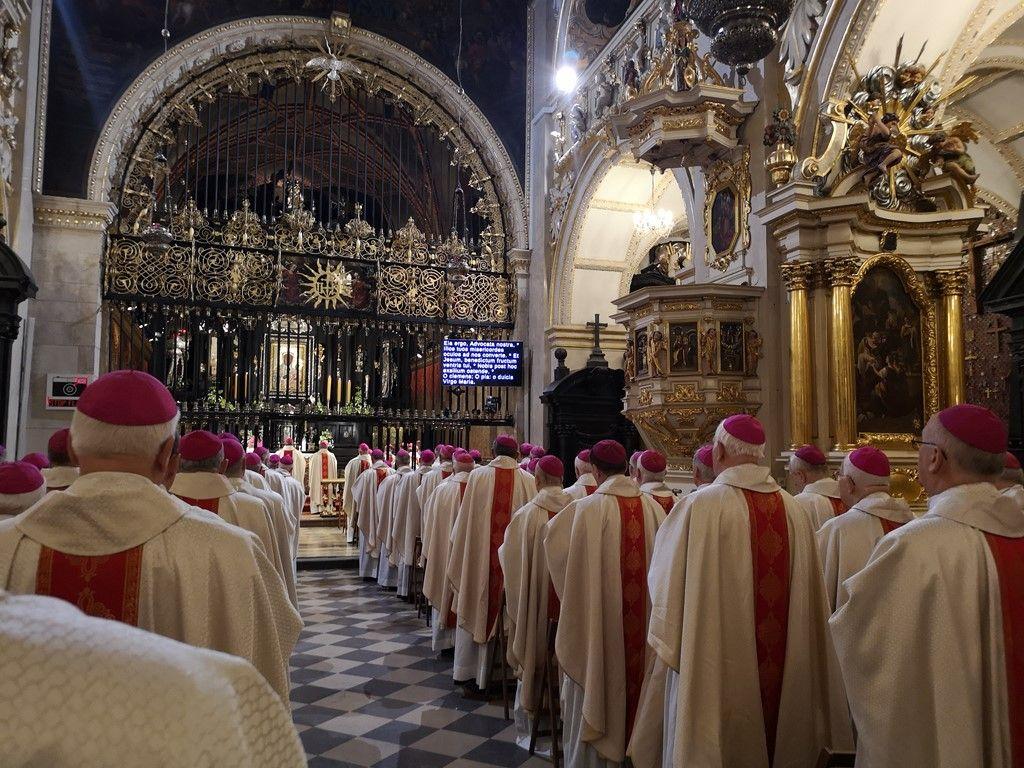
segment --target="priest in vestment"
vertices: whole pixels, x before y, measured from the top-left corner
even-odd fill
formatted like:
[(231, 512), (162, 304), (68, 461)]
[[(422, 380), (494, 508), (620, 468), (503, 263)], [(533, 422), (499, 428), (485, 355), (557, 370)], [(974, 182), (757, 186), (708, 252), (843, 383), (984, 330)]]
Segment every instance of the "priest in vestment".
[(436, 652), (454, 648), (456, 623), (456, 617), (452, 610), (453, 592), (445, 577), (450, 554), (452, 533), (474, 464), (471, 455), (461, 451), (453, 457), (454, 474), (442, 482), (428, 498), (424, 516), (423, 550), (425, 563), (424, 572), (423, 593), (432, 606), (432, 649)]
[(271, 520), (276, 545), (282, 564), (282, 572), (289, 598), (294, 606), (298, 608), (296, 585), (297, 578), (295, 557), (292, 548), (294, 537), (291, 518), (285, 513), (283, 500), (279, 495), (268, 489), (259, 488), (251, 484), (248, 479), (250, 475), (255, 474), (262, 479), (262, 463), (257, 454), (253, 452), (245, 454), (242, 460), (226, 467), (225, 474), (234, 491), (254, 497), (262, 503)]
[(0, 462), (0, 521), (16, 516), (42, 499), (47, 492), (45, 480), (39, 469), (25, 462)]
[(797, 500), (808, 516), (816, 530), (829, 520), (846, 511), (846, 507), (840, 496), (838, 480), (829, 477), (827, 456), (815, 445), (802, 445), (791, 455), (788, 467), (790, 486)]
[(702, 486), (713, 482), (716, 476), (713, 467), (713, 461), (712, 456), (713, 450), (711, 444), (705, 444), (698, 449), (695, 453), (692, 460), (692, 466), (693, 482), (696, 489)]
[(334, 454), (329, 448), (328, 442), (322, 440), (319, 444), (319, 451), (310, 458), (308, 462), (310, 501), (311, 510), (313, 514), (319, 514), (323, 511), (330, 512), (330, 509), (323, 509), (322, 498), (322, 482), (328, 480), (336, 480), (338, 476), (338, 466), (337, 459)]
[(288, 708), (251, 664), (239, 658), (187, 645), (117, 622), (88, 617), (67, 601), (33, 595), (14, 595), (0, 591), (0, 680), (5, 681), (5, 695), (0, 698), (0, 722), (4, 726), (0, 744), (0, 766), (96, 766), (187, 768), (198, 766), (247, 766), (251, 768), (299, 768), (307, 763)]
[(288, 457), (292, 460), (286, 464), (289, 468), (294, 478), (303, 484), (304, 489), (308, 487), (305, 479), (306, 461), (305, 457), (302, 453), (294, 444), (293, 438), (289, 437), (284, 439), (284, 446), (276, 452), (283, 458)]
[(342, 508), (347, 517), (349, 529), (349, 543), (354, 543), (357, 536), (357, 527), (355, 517), (354, 488), (358, 476), (370, 467), (371, 463), (370, 455), (371, 449), (366, 443), (359, 443), (357, 455), (346, 463), (343, 474), (344, 484)]
[(378, 574), (380, 550), (377, 538), (377, 489), (391, 471), (384, 461), (384, 453), (379, 449), (373, 449), (371, 453), (371, 470), (361, 474), (357, 480), (354, 490), (356, 515), (360, 534), (359, 543), (360, 548), (359, 577), (376, 580)]
[(403, 477), (412, 472), (410, 452), (400, 449), (396, 455), (396, 471), (387, 476), (378, 486), (376, 503), (378, 515), (376, 539), (380, 544), (378, 583), (382, 588), (396, 588), (398, 581), (398, 567), (391, 563), (393, 542), (391, 534), (396, 505), (397, 491)]
[[(555, 647), (558, 664), (564, 675), (562, 688), (565, 761), (567, 768), (607, 768), (624, 765), (626, 747), (634, 726), (641, 689), (649, 656), (645, 642), (649, 611), (647, 573), (656, 534), (665, 517), (660, 505), (642, 492), (635, 481), (626, 476), (628, 465), (626, 450), (615, 440), (602, 440), (591, 448), (591, 463), (600, 486), (593, 495), (571, 503), (546, 524), (544, 545), (555, 590), (561, 603)], [(563, 553), (559, 542), (568, 540)]]
[(532, 500), (514, 513), (507, 529), (499, 554), (504, 580), (509, 623), (507, 659), (519, 680), (516, 697), (515, 718), (517, 729), (517, 742), (528, 747), (530, 734), (530, 721), (537, 711), (543, 684), (542, 676), (547, 647), (548, 619), (558, 619), (559, 603), (554, 593), (543, 549), (543, 533), (547, 522), (574, 500), (562, 487), (564, 468), (560, 459), (550, 454), (539, 459), (535, 474), (538, 493)]
[(416, 536), (421, 536), (424, 553), (427, 545), (424, 508), (420, 500), (419, 488), (423, 481), (436, 470), (433, 466), (435, 455), (433, 451), (423, 449), (420, 453), (420, 463), (414, 471), (406, 475), (397, 491), (393, 522), (390, 534), (393, 546), (390, 552), (392, 563), (398, 570), (396, 594), (404, 598), (409, 597), (412, 572), (416, 565), (414, 561)]
[(842, 501), (849, 511), (830, 519), (817, 531), (816, 536), (825, 582), (826, 592), (833, 612), (844, 604), (848, 598), (844, 585), (846, 579), (863, 569), (876, 545), (882, 537), (912, 520), (913, 514), (904, 499), (890, 496), (890, 464), (886, 454), (873, 446), (862, 446), (849, 454), (845, 459), (838, 479)]
[(503, 576), (498, 557), (498, 550), (513, 512), (523, 506), (535, 493), (534, 479), (518, 468), (518, 447), (511, 436), (501, 435), (494, 441), (494, 460), (470, 474), (452, 536), (452, 544), (446, 577), (454, 593), (453, 604), (457, 620), (453, 677), (459, 683), (475, 678), (478, 688), (485, 690), (488, 682), (490, 661), (489, 642), (495, 631), (504, 631), (504, 619), (499, 613), (503, 591)]
[(639, 459), (643, 452), (644, 451), (634, 451), (631, 455), (629, 461), (629, 470), (628, 474), (629, 478), (635, 481), (639, 486), (640, 482), (640, 476), (638, 466)]
[[(700, 765), (795, 768), (815, 765), (822, 749), (851, 750), (853, 745), (848, 713), (827, 627), (829, 608), (823, 585), (813, 527), (804, 509), (772, 479), (768, 468), (757, 464), (764, 459), (765, 435), (758, 419), (742, 414), (728, 417), (717, 428), (713, 442), (712, 464), (717, 476), (714, 482), (687, 496), (660, 530), (649, 575), (652, 609), (648, 642), (658, 656), (645, 683), (641, 712), (629, 751), (636, 768), (677, 768)], [(874, 646), (876, 655), (891, 649)]]
[(49, 467), (41, 470), (46, 482), (47, 490), (63, 490), (70, 486), (78, 476), (79, 472), (68, 454), (68, 444), (70, 431), (67, 427), (54, 432), (48, 440), (47, 453)]
[(469, 452), (476, 466), (480, 466), (483, 462), (483, 458), (481, 453), (478, 449), (473, 449), (469, 451)]
[(640, 490), (654, 499), (662, 508), (666, 515), (671, 511), (675, 503), (675, 496), (673, 492), (664, 482), (667, 469), (666, 457), (657, 451), (647, 450), (639, 457), (637, 465), (640, 478)]
[(564, 490), (576, 501), (594, 493), (597, 489), (598, 484), (593, 475), (593, 469), (590, 463), (590, 449), (584, 449), (577, 454), (574, 463), (577, 479), (573, 485)]
[(1013, 453), (1007, 451), (1004, 458), (1004, 468), (999, 478), (995, 480), (994, 485), (1004, 495), (1014, 499), (1024, 511), (1024, 472), (1018, 459)]
[(431, 472), (421, 480), (417, 489), (417, 495), (421, 509), (429, 496), (438, 485), (454, 473), (453, 460), (455, 448), (447, 445), (440, 445), (437, 456), (439, 463), (433, 464)]
[(292, 550), (296, 558), (299, 547), (301, 516), (305, 502), (305, 492), (301, 484), (291, 476), (290, 472), (281, 469), (281, 458), (275, 454), (270, 454), (266, 457), (267, 467), (264, 476), (270, 488), (281, 496), (285, 503), (286, 510), (292, 520), (292, 529), (293, 535)]
[(1003, 470), (1008, 431), (999, 418), (986, 408), (963, 403), (941, 411), (927, 422), (919, 445), (918, 478), (929, 498), (927, 513), (881, 539), (864, 568), (844, 582), (848, 598), (830, 622), (857, 733), (858, 767), (871, 768), (918, 766), (984, 766), (988, 768), (1016, 768), (1024, 763), (1024, 628), (1024, 518), (1018, 505), (991, 485)]
[[(205, 510), (184, 503), (160, 487), (173, 472), (178, 410), (174, 398), (161, 382), (140, 371), (115, 371), (101, 376), (85, 389), (72, 416), (70, 451), (82, 473), (67, 491), (53, 491), (24, 514), (0, 523), (0, 588), (19, 594), (37, 593), (61, 598), (78, 605), (88, 594), (87, 613), (113, 618), (184, 642), (239, 656), (251, 662), (285, 702), (288, 697), (288, 661), (302, 623), (288, 599), (283, 582), (255, 536)], [(86, 567), (102, 577), (88, 589), (80, 576)]]
[(534, 447), (531, 443), (525, 442), (520, 445), (519, 450), (520, 463), (519, 464), (520, 469), (527, 470), (529, 459), (531, 458), (531, 454)]

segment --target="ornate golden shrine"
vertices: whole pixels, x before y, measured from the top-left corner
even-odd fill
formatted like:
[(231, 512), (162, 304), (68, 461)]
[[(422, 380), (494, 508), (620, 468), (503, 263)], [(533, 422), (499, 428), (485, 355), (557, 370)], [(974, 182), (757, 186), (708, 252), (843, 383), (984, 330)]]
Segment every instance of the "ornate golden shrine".
[(679, 285), (643, 288), (613, 302), (621, 311), (612, 317), (627, 328), (627, 347), (624, 362), (627, 382), (626, 415), (636, 425), (646, 444), (666, 454), (671, 469), (689, 471), (694, 450), (710, 439), (719, 422), (728, 415), (742, 412), (756, 415), (763, 401), (758, 370), (763, 341), (756, 327), (756, 307), (764, 288), (729, 285)]

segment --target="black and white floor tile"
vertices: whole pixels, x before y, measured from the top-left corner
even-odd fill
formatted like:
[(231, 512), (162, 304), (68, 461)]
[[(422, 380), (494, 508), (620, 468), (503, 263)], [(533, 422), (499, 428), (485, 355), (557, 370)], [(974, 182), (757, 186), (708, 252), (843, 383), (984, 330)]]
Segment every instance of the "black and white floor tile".
[(504, 719), (500, 703), (470, 700), (451, 684), (451, 657), (439, 658), (431, 651), (429, 632), (413, 608), (396, 597), (360, 580), (354, 571), (305, 571), (299, 574), (298, 596), (305, 627), (291, 662), (293, 716), (312, 768), (342, 767), (407, 768), (538, 768), (551, 764), (540, 757), (533, 757), (515, 744), (513, 723)]

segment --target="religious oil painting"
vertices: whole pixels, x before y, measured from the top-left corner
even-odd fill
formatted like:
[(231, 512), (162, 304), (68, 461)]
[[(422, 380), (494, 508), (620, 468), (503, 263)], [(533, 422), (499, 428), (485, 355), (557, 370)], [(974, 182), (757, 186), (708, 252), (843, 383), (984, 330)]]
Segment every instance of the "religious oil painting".
[(719, 323), (720, 331), (720, 365), (719, 369), (721, 373), (744, 373), (744, 327), (742, 322), (723, 322)]
[(737, 220), (737, 194), (735, 188), (731, 186), (724, 186), (717, 191), (711, 208), (711, 226), (710, 239), (713, 250), (717, 254), (722, 254), (732, 249), (736, 241), (738, 233)]
[(922, 320), (920, 311), (897, 274), (888, 268), (879, 266), (868, 272), (855, 289), (852, 302), (855, 354), (856, 406), (859, 432), (876, 433), (919, 433), (924, 421), (924, 386), (922, 368)]
[(306, 344), (284, 339), (271, 339), (270, 345), (269, 384), (269, 392), (270, 396), (285, 397), (303, 396), (306, 394), (307, 350)]
[(698, 345), (698, 331), (696, 322), (670, 323), (670, 372), (677, 373), (696, 372), (699, 366)]
[(636, 330), (635, 335), (636, 365), (636, 370), (637, 374), (643, 374), (648, 372), (648, 333), (646, 328)]

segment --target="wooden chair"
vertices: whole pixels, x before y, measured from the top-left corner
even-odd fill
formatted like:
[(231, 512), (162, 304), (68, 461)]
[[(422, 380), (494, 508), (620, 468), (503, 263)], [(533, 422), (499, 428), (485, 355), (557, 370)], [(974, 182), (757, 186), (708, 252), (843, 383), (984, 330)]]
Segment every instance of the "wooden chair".
[(854, 768), (856, 760), (856, 752), (834, 752), (826, 748), (821, 751), (815, 768)]
[[(561, 760), (561, 741), (562, 727), (559, 701), (557, 661), (555, 655), (555, 640), (558, 624), (557, 620), (550, 619), (548, 623), (546, 652), (542, 670), (542, 684), (535, 707), (530, 739), (529, 754), (534, 756), (538, 736), (551, 735), (551, 760), (554, 768), (559, 768)], [(549, 731), (541, 731), (540, 722), (545, 715), (548, 719)]]

